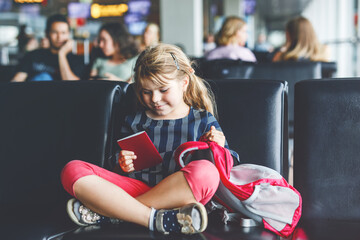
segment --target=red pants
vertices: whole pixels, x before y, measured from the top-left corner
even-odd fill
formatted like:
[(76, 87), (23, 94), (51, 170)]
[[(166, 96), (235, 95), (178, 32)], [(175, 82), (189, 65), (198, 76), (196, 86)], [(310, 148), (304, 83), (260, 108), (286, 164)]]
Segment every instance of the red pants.
[[(63, 186), (68, 193), (75, 197), (73, 186), (76, 181), (82, 177), (92, 175), (96, 175), (116, 185), (133, 197), (136, 197), (143, 194), (151, 189), (147, 184), (141, 181), (120, 175), (90, 163), (78, 160), (73, 160), (66, 164), (61, 173), (61, 180)], [(212, 198), (216, 191), (220, 180), (219, 174), (214, 164), (206, 160), (199, 160), (191, 162), (183, 168), (181, 169), (189, 185), (196, 200), (204, 205)]]

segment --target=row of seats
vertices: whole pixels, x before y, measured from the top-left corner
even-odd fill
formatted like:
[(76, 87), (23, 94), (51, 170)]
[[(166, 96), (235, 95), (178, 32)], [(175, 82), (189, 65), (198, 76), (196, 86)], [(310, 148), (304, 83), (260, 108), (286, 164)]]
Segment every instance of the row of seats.
[[(280, 80), (288, 82), (288, 110), (289, 132), (289, 137), (293, 138), (294, 105), (294, 84), (302, 80), (334, 77), (337, 68), (335, 62), (310, 62), (306, 61), (300, 62), (278, 62), (274, 63), (270, 62), (263, 62), (256, 64), (248, 62), (244, 62), (240, 60), (222, 59), (207, 61), (203, 58), (195, 59), (197, 63), (196, 73), (200, 76), (206, 79), (210, 79), (214, 80), (219, 79), (251, 79)], [(13, 75), (14, 67), (8, 66), (0, 66), (0, 73), (5, 72), (0, 76), (3, 76), (4, 81), (10, 81), (9, 77)]]
[[(270, 79), (269, 75), (277, 74), (269, 71), (269, 67), (273, 67), (277, 69), (283, 69), (286, 73), (286, 71), (290, 71), (298, 66), (309, 65), (320, 65), (320, 75), (324, 78), (331, 78), (336, 77), (337, 67), (337, 62), (322, 62), (300, 61), (267, 62), (262, 62), (256, 63), (250, 62), (246, 62), (239, 60), (225, 59), (207, 60), (204, 58), (192, 58), (196, 66), (197, 72), (199, 75), (205, 78), (209, 78), (226, 79), (230, 78), (235, 79), (241, 79), (256, 78), (260, 77), (264, 79)], [(280, 77), (283, 75), (279, 74), (277, 75)]]
[[(4, 239), (53, 239), (56, 235), (63, 239), (84, 239), (88, 237), (95, 239), (165, 239), (163, 236), (150, 233), (146, 228), (127, 223), (114, 227), (101, 226), (94, 228), (78, 228), (68, 218), (65, 211), (65, 203), (70, 196), (61, 187), (59, 174), (63, 166), (72, 159), (81, 159), (109, 169), (113, 167), (109, 162), (115, 151), (121, 119), (126, 112), (132, 110), (135, 99), (131, 86), (121, 82), (101, 81), (66, 81), (62, 82), (33, 82), (0, 84), (0, 157), (2, 166), (0, 170), (0, 211), (5, 217), (0, 220), (0, 231)], [(360, 218), (359, 210), (358, 171), (360, 164), (357, 160), (360, 131), (358, 127), (359, 115), (360, 89), (357, 80), (343, 80), (316, 80), (299, 82), (295, 87), (295, 121), (294, 142), (295, 146), (294, 167), (294, 184), (303, 196), (303, 217), (299, 226), (313, 239), (333, 239), (347, 233), (358, 230)], [(210, 82), (218, 103), (219, 120), (231, 148), (238, 152), (242, 163), (252, 163), (272, 167), (287, 178), (288, 172), (287, 149), (287, 82), (271, 80), (223, 80)], [(245, 229), (235, 225), (225, 226), (217, 221), (210, 221), (209, 226), (200, 239), (259, 239), (265, 235), (271, 239), (278, 239), (275, 235), (261, 228)], [(338, 227), (327, 231), (321, 231), (329, 227), (329, 220)], [(195, 239), (183, 236), (173, 239)]]
[[(0, 169), (0, 212), (8, 217), (0, 219), (0, 231), (4, 239), (44, 239), (54, 234), (77, 229), (67, 216), (65, 210), (66, 201), (70, 197), (63, 189), (60, 183), (60, 172), (63, 166), (72, 159), (81, 159), (111, 169), (109, 162), (115, 151), (117, 136), (122, 115), (133, 108), (134, 94), (131, 87), (121, 82), (103, 81), (61, 81), (57, 82), (33, 82), (0, 84), (0, 157), (2, 165)], [(251, 162), (269, 166), (280, 172), (284, 172), (283, 159), (287, 155), (285, 127), (284, 123), (286, 83), (279, 81), (236, 81), (212, 82), (217, 97), (220, 121), (231, 147), (239, 153), (243, 162)], [(91, 233), (101, 235), (98, 239), (114, 236), (130, 236), (126, 238), (150, 239), (148, 230), (132, 224), (120, 226), (121, 231), (109, 232), (103, 228)], [(209, 227), (206, 234), (217, 236), (223, 239), (226, 228), (220, 223), (215, 223), (215, 227)], [(66, 234), (71, 239), (76, 239), (75, 231)], [(241, 228), (235, 228), (233, 232), (237, 234), (244, 234)], [(262, 92), (262, 97), (258, 97), (258, 91)], [(237, 107), (233, 107), (236, 101)]]
[(303, 61), (297, 62), (293, 61), (275, 62), (266, 62), (258, 63), (244, 62), (240, 60), (222, 59), (207, 61), (201, 58), (196, 60), (197, 64), (197, 71), (199, 75), (206, 79), (252, 79), (275, 80), (280, 80), (287, 81), (288, 85), (288, 109), (289, 131), (289, 137), (293, 138), (294, 105), (294, 85), (298, 82), (302, 80), (324, 78), (330, 78), (334, 77), (337, 69), (335, 62), (317, 62)]

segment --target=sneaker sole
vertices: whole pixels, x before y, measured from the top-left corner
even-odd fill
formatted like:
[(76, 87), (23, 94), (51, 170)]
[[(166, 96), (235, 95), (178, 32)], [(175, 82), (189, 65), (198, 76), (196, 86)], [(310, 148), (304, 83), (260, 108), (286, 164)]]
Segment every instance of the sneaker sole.
[(70, 199), (67, 203), (67, 209), (66, 209), (69, 216), (71, 220), (75, 223), (80, 226), (90, 226), (87, 224), (81, 223), (78, 219), (74, 213), (73, 208), (74, 202), (77, 201), (75, 198)]
[(194, 234), (203, 232), (206, 228), (208, 224), (208, 218), (206, 208), (200, 203), (194, 203), (193, 208), (195, 208), (199, 211), (201, 219), (201, 222), (200, 229), (197, 230), (193, 227), (192, 222), (193, 220), (190, 213), (182, 213), (180, 208), (180, 212), (177, 215), (178, 221), (181, 227), (181, 233), (186, 234)]

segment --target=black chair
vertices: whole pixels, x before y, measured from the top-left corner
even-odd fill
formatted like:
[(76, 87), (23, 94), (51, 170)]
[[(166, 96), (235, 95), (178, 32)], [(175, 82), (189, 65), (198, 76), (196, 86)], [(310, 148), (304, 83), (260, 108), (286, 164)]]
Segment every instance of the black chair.
[(101, 165), (112, 155), (113, 125), (118, 122), (113, 112), (116, 102), (121, 100), (121, 88), (117, 83), (102, 81), (73, 81), (56, 82), (40, 82), (8, 83), (0, 85), (0, 157), (1, 161), (0, 176), (0, 211), (5, 217), (1, 218), (0, 231), (3, 239), (42, 239), (52, 233), (65, 229), (69, 230), (75, 227), (65, 212), (66, 201), (70, 197), (61, 186), (60, 173), (65, 164), (71, 160), (78, 159)]
[(253, 52), (255, 56), (258, 63), (268, 62), (272, 62), (273, 54), (272, 52), (261, 51), (257, 51), (253, 50)]
[(277, 171), (287, 179), (288, 177), (288, 163), (287, 159), (288, 149), (287, 114), (287, 83), (283, 81), (243, 80), (224, 80), (210, 81), (211, 86), (215, 94), (218, 108), (218, 119), (228, 141), (230, 148), (238, 152), (241, 163), (250, 163), (257, 164), (269, 167)]
[(360, 177), (359, 173), (360, 165), (359, 157), (360, 153), (360, 84), (359, 79), (327, 79), (298, 82), (295, 86), (294, 165), (294, 185), (302, 195), (303, 203), (302, 225), (311, 239), (355, 239), (359, 238), (360, 216)]
[(217, 60), (201, 61), (199, 68), (199, 76), (208, 79), (218, 80), (227, 79), (248, 79), (251, 75), (254, 67), (254, 63), (248, 62), (244, 62), (240, 60), (224, 59), (215, 59)]
[(260, 63), (255, 66), (251, 76), (252, 79), (262, 79), (283, 80), (288, 82), (288, 109), (289, 131), (289, 137), (292, 138), (293, 136), (294, 102), (294, 87), (295, 83), (302, 80), (311, 79), (321, 78), (321, 62), (295, 62), (285, 61), (287, 62), (264, 63)]
[(337, 69), (337, 63), (335, 62), (321, 62), (321, 66), (322, 78), (332, 78), (336, 77)]
[(0, 65), (0, 73), (1, 79), (0, 77), (0, 82), (10, 82), (13, 77), (14, 77), (15, 73), (16, 66), (14, 65)]
[[(130, 223), (106, 226), (77, 227), (68, 217), (65, 210), (66, 200), (71, 197), (63, 189), (60, 182), (60, 172), (66, 163), (73, 159), (80, 159), (106, 167), (113, 156), (120, 120), (125, 112), (133, 110), (134, 92), (125, 83), (101, 81), (82, 81), (62, 82), (51, 82), (0, 83), (0, 156), (2, 163), (0, 174), (0, 211), (4, 217), (0, 221), (1, 238), (8, 239), (164, 239), (168, 237), (161, 234), (151, 232), (146, 228)], [(224, 81), (216, 84), (221, 123), (230, 143), (240, 154), (242, 161), (260, 161), (282, 172), (281, 161), (282, 151), (287, 149), (283, 145), (282, 132), (285, 126), (283, 120), (285, 85), (281, 82), (236, 81), (235, 85), (230, 82)], [(232, 239), (236, 238), (247, 239), (258, 239), (265, 235), (270, 239), (279, 239), (275, 234), (261, 228), (242, 228), (237, 224), (223, 225), (219, 220), (218, 213), (214, 212), (209, 217), (209, 226), (203, 234), (194, 236), (170, 235), (169, 239)], [(234, 131), (239, 131), (240, 142), (236, 142)], [(227, 96), (231, 87), (234, 100)], [(235, 101), (238, 106), (228, 105), (230, 99), (231, 104)], [(263, 97), (257, 97), (260, 88)], [(256, 144), (257, 148), (251, 148), (251, 144)], [(253, 121), (254, 117), (258, 117), (258, 121)], [(239, 121), (233, 121), (236, 116)]]
[[(241, 163), (252, 163), (267, 166), (276, 170), (287, 178), (288, 174), (288, 168), (287, 161), (284, 166), (284, 162), (288, 153), (287, 120), (287, 83), (283, 81), (243, 80), (221, 79), (223, 80), (208, 80), (209, 83), (216, 96), (216, 101), (218, 108), (218, 120), (224, 132), (231, 149), (239, 153), (240, 157)], [(122, 117), (137, 108), (135, 92), (134, 93), (133, 85), (129, 85), (125, 94), (122, 98), (122, 104), (121, 111)]]
[[(242, 163), (249, 162), (247, 163), (261, 164), (272, 168), (280, 172), (285, 172), (282, 160), (287, 155), (286, 112), (286, 82), (278, 81), (234, 80), (210, 81), (211, 86), (216, 94), (219, 112), (219, 121), (224, 131), (231, 148), (238, 152)], [(219, 221), (220, 217), (216, 211), (209, 215), (209, 226), (202, 235), (188, 236), (170, 235), (170, 239), (224, 239), (260, 239), (265, 235), (270, 239), (279, 239), (276, 235), (260, 227), (248, 228), (241, 227), (238, 223), (225, 225)], [(90, 237), (93, 239), (164, 239), (164, 235), (151, 233), (145, 228), (129, 223), (125, 223), (117, 226), (103, 226), (88, 230), (79, 228), (75, 231), (71, 231), (62, 235), (63, 239), (86, 239)], [(130, 84), (127, 88), (126, 94), (122, 98), (122, 115), (136, 108), (134, 90)]]

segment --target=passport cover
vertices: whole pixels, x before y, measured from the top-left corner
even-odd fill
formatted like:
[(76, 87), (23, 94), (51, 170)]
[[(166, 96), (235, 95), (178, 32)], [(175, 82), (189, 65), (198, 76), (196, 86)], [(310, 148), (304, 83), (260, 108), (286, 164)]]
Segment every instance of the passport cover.
[(127, 137), (120, 139), (117, 142), (121, 149), (124, 150), (133, 151), (137, 157), (133, 162), (135, 171), (137, 171), (155, 166), (161, 163), (163, 160), (153, 143), (145, 131), (140, 132), (136, 133)]

